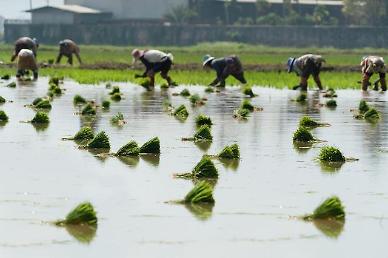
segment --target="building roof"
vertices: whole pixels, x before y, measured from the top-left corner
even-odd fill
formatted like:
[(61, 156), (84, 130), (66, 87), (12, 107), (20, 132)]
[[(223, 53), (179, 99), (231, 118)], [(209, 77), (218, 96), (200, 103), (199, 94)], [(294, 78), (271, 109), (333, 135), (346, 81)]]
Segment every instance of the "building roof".
[(46, 9), (55, 9), (67, 12), (75, 13), (80, 14), (98, 14), (102, 13), (101, 11), (78, 5), (59, 5), (53, 6), (49, 5), (51, 6), (43, 6), (41, 7), (28, 10), (25, 12), (35, 12), (40, 11)]
[[(291, 0), (291, 3), (294, 4), (313, 5), (325, 5), (344, 6), (343, 1), (329, 0)], [(273, 4), (282, 4), (285, 2), (282, 0), (266, 0), (266, 2)], [(237, 2), (244, 3), (255, 3), (258, 1), (254, 0), (236, 0)], [(217, 0), (220, 1), (228, 2), (231, 0)]]

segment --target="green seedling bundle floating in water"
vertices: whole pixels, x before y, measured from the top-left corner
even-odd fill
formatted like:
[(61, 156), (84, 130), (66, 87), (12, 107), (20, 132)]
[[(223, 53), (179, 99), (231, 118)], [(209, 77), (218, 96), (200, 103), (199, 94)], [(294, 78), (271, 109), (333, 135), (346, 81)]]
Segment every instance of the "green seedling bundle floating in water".
[(125, 118), (124, 120), (124, 115), (120, 112), (111, 118), (111, 122), (113, 125), (122, 126), (126, 123)]
[(252, 89), (253, 88), (249, 86), (245, 86), (242, 88), (242, 92), (243, 94), (252, 98), (257, 96), (256, 93), (255, 95)]
[(302, 103), (306, 103), (307, 99), (307, 93), (303, 92), (301, 92), (295, 100), (296, 102), (304, 104)]
[(359, 105), (358, 109), (360, 114), (365, 114), (370, 108), (370, 107), (365, 100), (361, 100), (359, 104)]
[(211, 127), (213, 124), (210, 117), (203, 114), (201, 114), (197, 116), (195, 120), (197, 128), (198, 127), (203, 126), (203, 125), (207, 125), (207, 126)]
[(183, 141), (187, 141), (202, 142), (212, 142), (213, 138), (211, 134), (211, 130), (209, 126), (208, 125), (204, 125), (200, 127), (199, 127), (193, 137), (186, 138), (182, 138)]
[(49, 85), (54, 85), (59, 86), (60, 83), (63, 83), (64, 78), (56, 77), (51, 77), (49, 80)]
[(114, 86), (109, 94), (109, 95), (120, 94), (121, 94), (120, 88), (118, 86)]
[(250, 100), (246, 99), (244, 100), (243, 100), (240, 106), (240, 109), (246, 109), (250, 111), (251, 112), (257, 111), (261, 111), (264, 109), (257, 107), (256, 107), (251, 104)]
[(91, 127), (90, 127), (84, 126), (86, 127), (82, 127), (73, 137), (65, 138), (61, 138), (64, 140), (72, 140), (82, 142), (86, 142), (92, 140), (95, 136), (93, 131)]
[(325, 123), (318, 122), (312, 119), (312, 118), (308, 116), (304, 116), (300, 119), (299, 124), (300, 127), (311, 128), (321, 127), (330, 126), (329, 124)]
[(180, 92), (179, 96), (180, 95), (184, 97), (189, 97), (191, 94), (189, 90), (188, 89), (184, 89)]
[(160, 154), (160, 141), (158, 137), (154, 137), (145, 143), (140, 147), (140, 153), (143, 154)]
[(189, 114), (185, 106), (183, 104), (178, 107), (179, 108), (174, 109), (173, 114), (176, 117), (183, 120), (188, 119), (186, 118), (190, 115)]
[(96, 112), (96, 108), (94, 104), (90, 102), (89, 102), (82, 108), (81, 113), (81, 115), (92, 115), (92, 116), (96, 115), (97, 111)]
[(337, 107), (337, 103), (336, 100), (332, 99), (329, 100), (325, 102), (327, 103), (325, 105), (330, 108), (334, 108)]
[(111, 102), (108, 100), (103, 100), (102, 102), (102, 106), (104, 110), (108, 110), (110, 108)]
[(191, 173), (176, 174), (173, 176), (177, 178), (194, 179), (217, 179), (218, 177), (218, 171), (214, 164), (209, 157), (204, 156), (201, 160), (194, 168)]
[(205, 181), (199, 181), (189, 193), (187, 193), (183, 200), (178, 201), (174, 201), (174, 203), (185, 204), (213, 204), (215, 201), (213, 197), (213, 188), (210, 183), (209, 183)]
[(338, 220), (342, 221), (345, 220), (345, 211), (341, 201), (338, 197), (334, 196), (327, 199), (315, 209), (313, 213), (308, 215), (303, 216), (303, 219), (308, 221), (319, 220)]
[(337, 97), (337, 95), (334, 89), (333, 88), (329, 88), (323, 95), (323, 97), (328, 98), (333, 98)]
[(158, 137), (155, 137), (145, 143), (140, 147), (138, 145), (135, 141), (131, 141), (122, 147), (114, 154), (112, 155), (120, 157), (131, 156), (138, 156), (141, 154), (160, 154), (160, 141)]
[(206, 100), (205, 98), (201, 98), (198, 94), (194, 94), (189, 97), (189, 99), (190, 101), (193, 106), (201, 106), (206, 104)]
[(116, 93), (112, 95), (111, 96), (111, 100), (116, 101), (117, 102), (122, 100), (122, 98), (120, 93)]
[(85, 202), (80, 204), (76, 207), (67, 215), (65, 219), (61, 220), (55, 222), (55, 224), (59, 226), (74, 225), (86, 225), (97, 226), (98, 221), (96, 213), (92, 204), (88, 202)]
[(8, 74), (6, 74), (2, 76), (0, 78), (2, 80), (9, 80), (10, 79), (10, 75)]
[(3, 122), (8, 122), (9, 118), (6, 113), (2, 110), (0, 110), (0, 122), (5, 123)]
[(131, 141), (125, 145), (118, 150), (118, 151), (113, 155), (118, 157), (135, 156), (139, 156), (140, 152), (140, 150), (137, 143), (135, 141)]
[(364, 116), (365, 120), (369, 121), (370, 122), (377, 122), (380, 118), (379, 112), (374, 108), (370, 108), (367, 112), (365, 112)]
[(48, 99), (44, 99), (42, 100), (35, 105), (34, 104), (34, 108), (39, 109), (45, 109), (49, 110), (53, 107), (52, 106), (49, 100)]
[(86, 148), (93, 149), (110, 149), (110, 143), (109, 138), (103, 130), (102, 132), (98, 133), (86, 146)]
[(236, 144), (232, 144), (234, 145), (227, 146), (217, 155), (219, 158), (226, 159), (240, 159), (240, 150), (238, 145)]
[(12, 82), (8, 84), (7, 83), (6, 87), (11, 88), (15, 88), (16, 86), (16, 82)]
[(374, 108), (369, 106), (365, 100), (361, 100), (359, 104), (358, 111), (359, 112), (354, 114), (354, 118), (359, 119), (364, 119), (370, 122), (374, 123), (380, 120), (380, 115), (378, 111)]
[(233, 117), (240, 120), (247, 120), (251, 112), (247, 109), (243, 108), (240, 107), (240, 108), (234, 111)]
[(214, 93), (215, 91), (213, 87), (209, 86), (205, 88), (205, 92), (208, 93)]
[(32, 120), (28, 121), (27, 122), (35, 124), (48, 124), (50, 122), (48, 114), (44, 112), (40, 111), (38, 111), (35, 115)]
[(83, 105), (87, 103), (87, 100), (80, 95), (79, 96), (78, 94), (74, 96), (73, 100), (73, 104), (76, 105)]
[(293, 142), (296, 143), (314, 143), (321, 142), (320, 140), (316, 139), (306, 127), (303, 127), (301, 126), (294, 132), (293, 137)]
[(325, 147), (321, 148), (318, 158), (321, 162), (334, 163), (342, 163), (346, 161), (347, 160), (340, 150), (339, 149), (332, 146), (323, 146)]
[(63, 92), (63, 91), (59, 86), (58, 84), (50, 84), (49, 86), (48, 95), (51, 96), (58, 96), (62, 94)]
[(0, 96), (0, 104), (2, 104), (6, 102), (6, 99), (4, 97)]

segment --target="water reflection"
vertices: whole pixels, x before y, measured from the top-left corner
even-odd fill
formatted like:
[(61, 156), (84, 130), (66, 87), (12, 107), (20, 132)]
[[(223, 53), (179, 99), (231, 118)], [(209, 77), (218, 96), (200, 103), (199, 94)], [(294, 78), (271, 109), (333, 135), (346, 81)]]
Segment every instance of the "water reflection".
[(344, 229), (345, 221), (346, 220), (314, 220), (313, 223), (317, 229), (323, 233), (327, 237), (336, 239), (340, 236)]
[(49, 128), (49, 123), (32, 123), (33, 126), (37, 132), (42, 132), (46, 130), (47, 130), (48, 126)]
[(96, 226), (84, 225), (66, 225), (65, 227), (68, 233), (78, 241), (83, 244), (90, 244), (93, 240), (94, 239), (96, 234), (97, 228)]
[(327, 173), (335, 173), (339, 171), (341, 169), (345, 162), (320, 162), (321, 171)]
[(141, 157), (141, 159), (155, 167), (159, 166), (160, 160), (160, 155), (150, 154), (143, 154), (139, 157)]
[(133, 157), (125, 156), (121, 156), (117, 157), (121, 162), (130, 167), (133, 168), (137, 167), (138, 164), (140, 159), (138, 156), (131, 156)]
[(220, 158), (219, 160), (223, 166), (227, 169), (229, 169), (235, 171), (238, 169), (240, 162), (240, 160), (238, 159), (224, 159)]
[(301, 154), (305, 154), (306, 153), (312, 148), (313, 144), (313, 143), (294, 142), (293, 141), (293, 146), (296, 151)]
[(205, 203), (197, 204), (187, 203), (189, 204), (185, 204), (186, 209), (191, 213), (195, 216), (194, 217), (198, 219), (198, 220), (205, 221), (211, 218), (212, 216), (213, 209), (215, 205), (214, 203)]

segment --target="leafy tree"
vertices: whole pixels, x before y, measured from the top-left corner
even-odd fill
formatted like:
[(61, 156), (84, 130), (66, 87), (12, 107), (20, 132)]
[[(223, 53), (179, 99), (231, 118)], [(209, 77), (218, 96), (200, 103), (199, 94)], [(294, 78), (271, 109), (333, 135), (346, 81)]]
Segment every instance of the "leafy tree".
[(182, 5), (178, 5), (173, 7), (172, 8), (169, 12), (164, 15), (164, 18), (168, 21), (175, 24), (185, 24), (189, 22), (193, 18), (197, 16), (197, 14), (194, 10), (187, 6), (183, 4)]
[(361, 25), (382, 25), (383, 22), (387, 20), (387, 12), (388, 4), (386, 0), (344, 0), (344, 5), (343, 12), (348, 20), (348, 24)]

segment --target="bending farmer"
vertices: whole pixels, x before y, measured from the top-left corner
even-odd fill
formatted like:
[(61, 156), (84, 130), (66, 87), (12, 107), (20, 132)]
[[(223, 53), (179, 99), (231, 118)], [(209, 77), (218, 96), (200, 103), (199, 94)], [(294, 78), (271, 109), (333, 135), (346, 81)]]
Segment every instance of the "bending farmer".
[(20, 78), (25, 75), (27, 70), (31, 70), (33, 72), (33, 76), (34, 80), (38, 80), (38, 67), (35, 56), (32, 50), (27, 49), (23, 49), (18, 52), (17, 68), (17, 73), (15, 77)]
[(289, 73), (294, 72), (300, 77), (300, 82), (298, 86), (294, 87), (295, 90), (300, 87), (302, 91), (307, 91), (308, 85), (308, 80), (311, 74), (319, 90), (323, 90), (322, 84), (319, 76), (322, 64), (325, 60), (319, 55), (307, 54), (297, 58), (289, 57), (287, 64)]
[(35, 57), (37, 56), (37, 50), (39, 46), (39, 45), (36, 39), (32, 39), (28, 37), (21, 37), (23, 38), (19, 38), (15, 43), (14, 50), (14, 52), (11, 58), (11, 62), (13, 62), (16, 58), (21, 50), (24, 49), (28, 49), (32, 51)]
[(65, 40), (59, 42), (59, 54), (56, 61), (56, 64), (59, 64), (61, 60), (62, 56), (63, 56), (67, 57), (68, 61), (68, 62), (71, 66), (73, 63), (73, 54), (76, 56), (80, 64), (82, 64), (82, 61), (80, 55), (80, 50), (76, 43), (73, 41), (69, 39), (65, 39)]
[(380, 81), (382, 91), (386, 91), (387, 89), (386, 81), (385, 77), (386, 73), (386, 69), (384, 60), (382, 57), (374, 56), (367, 56), (362, 58), (361, 64), (360, 64), (362, 68), (362, 89), (363, 91), (367, 91), (368, 87), (370, 84), (369, 80), (374, 73), (378, 73), (379, 75), (379, 80), (377, 80), (374, 84), (374, 90), (378, 90), (378, 85)]
[(150, 86), (154, 88), (155, 80), (155, 74), (160, 73), (163, 79), (167, 81), (169, 86), (175, 85), (171, 78), (168, 74), (170, 70), (173, 63), (173, 55), (170, 53), (167, 54), (161, 51), (157, 50), (144, 50), (134, 49), (132, 52), (133, 64), (139, 60), (143, 63), (146, 68), (145, 72), (141, 75), (137, 74), (136, 73), (135, 78), (143, 78), (148, 77), (150, 80)]
[(215, 70), (217, 74), (217, 78), (213, 82), (209, 84), (210, 86), (225, 87), (225, 81), (228, 76), (231, 75), (244, 84), (247, 83), (246, 79), (244, 78), (244, 74), (243, 70), (242, 65), (239, 58), (234, 55), (222, 58), (216, 58), (206, 54), (203, 58), (203, 67), (206, 69), (211, 69)]

